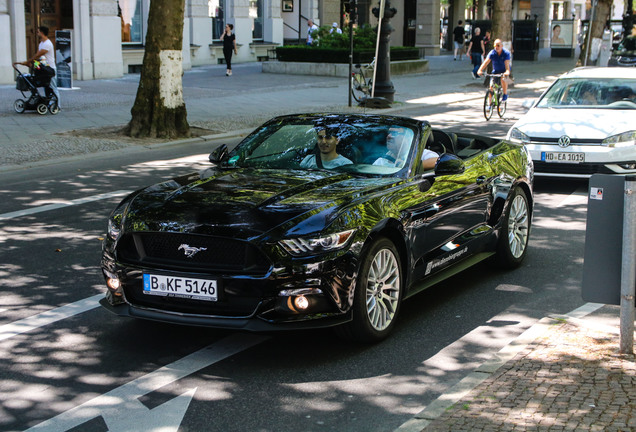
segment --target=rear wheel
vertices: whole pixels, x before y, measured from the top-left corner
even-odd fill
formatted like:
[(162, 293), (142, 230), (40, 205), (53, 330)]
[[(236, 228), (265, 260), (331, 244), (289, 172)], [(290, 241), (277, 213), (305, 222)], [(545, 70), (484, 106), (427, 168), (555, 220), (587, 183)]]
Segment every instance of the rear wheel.
[(518, 187), (514, 189), (510, 198), (508, 207), (503, 217), (501, 230), (494, 262), (500, 267), (507, 268), (515, 268), (519, 266), (525, 257), (527, 250), (531, 222), (530, 221), (530, 210), (527, 197), (525, 193), (522, 189)]
[(488, 90), (484, 98), (483, 110), (486, 120), (489, 120), (492, 116), (493, 112), (492, 99), (493, 94), (491, 90)]
[(27, 102), (21, 99), (17, 99), (14, 103), (14, 110), (18, 113), (23, 113), (25, 110), (25, 103)]
[(387, 337), (394, 327), (397, 318), (402, 297), (402, 273), (399, 254), (391, 241), (386, 238), (380, 238), (369, 246), (363, 254), (363, 259), (357, 281), (352, 311), (353, 317), (352, 321), (338, 328), (341, 335), (346, 338), (362, 342), (377, 342)]
[(57, 103), (58, 102), (54, 102), (49, 105), (48, 109), (51, 114), (54, 115), (58, 114), (60, 111), (60, 109)]
[(352, 75), (351, 82), (351, 90), (353, 98), (359, 103), (362, 99), (362, 98), (366, 96), (368, 92), (368, 88), (363, 74), (360, 72), (356, 72)]
[(47, 113), (48, 109), (47, 105), (43, 103), (39, 103), (36, 108), (37, 112), (41, 115), (45, 115)]
[(502, 90), (499, 90), (497, 99), (499, 102), (497, 106), (497, 112), (499, 117), (502, 119), (506, 111), (507, 105), (507, 101), (503, 101), (503, 94)]

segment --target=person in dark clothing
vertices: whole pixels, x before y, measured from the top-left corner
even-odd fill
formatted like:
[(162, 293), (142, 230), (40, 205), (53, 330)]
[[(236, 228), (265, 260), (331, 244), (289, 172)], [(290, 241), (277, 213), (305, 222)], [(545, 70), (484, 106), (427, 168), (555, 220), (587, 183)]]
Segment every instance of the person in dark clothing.
[(465, 34), (464, 28), (462, 25), (462, 20), (458, 20), (458, 25), (454, 28), (453, 32), (454, 42), (454, 60), (457, 60), (458, 52), (459, 50), (461, 59), (461, 50), (463, 50)]
[(232, 74), (231, 60), (233, 51), (237, 55), (236, 40), (235, 36), (232, 31), (233, 29), (233, 24), (226, 24), (224, 33), (223, 33), (220, 38), (223, 42), (223, 52), (225, 60), (227, 67), (226, 72), (226, 76), (231, 76)]
[(474, 31), (474, 35), (471, 39), (468, 48), (467, 55), (471, 60), (473, 66), (472, 75), (474, 79), (478, 78), (477, 74), (476, 74), (483, 60), (484, 48), (484, 41), (481, 35), (481, 30), (477, 27)]

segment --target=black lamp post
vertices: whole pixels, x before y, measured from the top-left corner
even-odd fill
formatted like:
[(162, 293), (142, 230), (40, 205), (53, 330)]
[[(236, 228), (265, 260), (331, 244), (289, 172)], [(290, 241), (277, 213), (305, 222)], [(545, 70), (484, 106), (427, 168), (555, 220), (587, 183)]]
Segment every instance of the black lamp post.
[[(393, 103), (395, 90), (393, 84), (390, 79), (390, 48), (389, 50), (390, 34), (394, 29), (390, 24), (390, 19), (396, 14), (397, 10), (390, 7), (390, 2), (387, 0), (385, 4), (384, 15), (381, 21), (379, 32), (380, 32), (378, 52), (376, 61), (377, 67), (375, 82), (375, 88), (374, 97), (382, 97)], [(372, 12), (375, 17), (379, 18), (380, 12), (379, 8), (373, 8)]]

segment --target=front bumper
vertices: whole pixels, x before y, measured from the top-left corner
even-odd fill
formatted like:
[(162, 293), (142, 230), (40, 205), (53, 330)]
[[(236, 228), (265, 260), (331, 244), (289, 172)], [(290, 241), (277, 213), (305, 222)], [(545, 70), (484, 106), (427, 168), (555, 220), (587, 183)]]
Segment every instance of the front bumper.
[[(624, 164), (636, 164), (636, 146), (615, 148), (600, 145), (574, 145), (564, 148), (552, 144), (534, 143), (525, 144), (534, 162), (535, 176), (541, 176), (583, 178), (588, 178), (595, 174), (636, 174), (636, 169), (625, 169)], [(555, 161), (547, 161), (546, 154), (559, 153), (569, 154), (580, 153), (584, 155), (584, 162), (566, 163)]]

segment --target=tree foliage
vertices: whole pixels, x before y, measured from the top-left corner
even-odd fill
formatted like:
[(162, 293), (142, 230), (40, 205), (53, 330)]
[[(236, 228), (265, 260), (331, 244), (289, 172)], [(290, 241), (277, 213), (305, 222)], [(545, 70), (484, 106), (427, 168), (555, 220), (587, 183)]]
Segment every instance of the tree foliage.
[(137, 137), (160, 137), (164, 138), (187, 137), (190, 133), (182, 86), (182, 58), (183, 26), (185, 2), (181, 0), (151, 0), (148, 21), (148, 30), (145, 42), (145, 51), (140, 80), (135, 102), (131, 111), (132, 117), (127, 129), (130, 136)]

